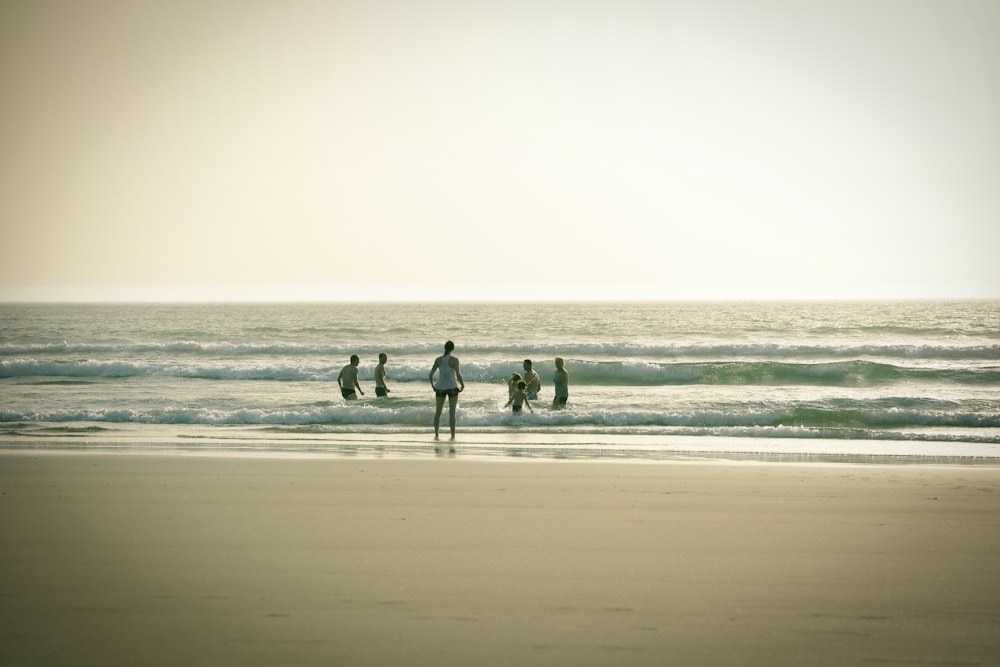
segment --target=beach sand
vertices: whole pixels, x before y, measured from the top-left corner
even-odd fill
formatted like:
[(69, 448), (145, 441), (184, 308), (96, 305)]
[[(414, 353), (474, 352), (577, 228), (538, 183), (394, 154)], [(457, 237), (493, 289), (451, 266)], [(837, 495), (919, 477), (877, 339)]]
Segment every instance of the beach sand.
[(1000, 469), (989, 467), (519, 461), (444, 459), (285, 458), (4, 452), (0, 454), (0, 666), (17, 665), (725, 665), (1000, 665)]

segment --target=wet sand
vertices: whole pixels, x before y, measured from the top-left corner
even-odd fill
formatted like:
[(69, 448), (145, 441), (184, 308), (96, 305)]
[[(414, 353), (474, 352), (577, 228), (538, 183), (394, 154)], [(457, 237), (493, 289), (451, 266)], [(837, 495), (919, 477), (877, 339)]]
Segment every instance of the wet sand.
[(1000, 663), (1000, 471), (994, 467), (512, 461), (463, 459), (269, 458), (87, 453), (1, 452), (0, 457), (0, 665), (842, 665), (846, 664), (985, 665)]

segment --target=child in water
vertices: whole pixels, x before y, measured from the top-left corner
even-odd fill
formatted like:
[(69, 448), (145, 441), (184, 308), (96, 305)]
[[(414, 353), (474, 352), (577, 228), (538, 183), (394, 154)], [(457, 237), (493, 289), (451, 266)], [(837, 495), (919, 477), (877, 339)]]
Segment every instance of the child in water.
[(513, 397), (514, 394), (517, 390), (517, 385), (522, 379), (521, 375), (515, 371), (511, 376), (508, 381), (508, 393), (509, 397)]
[(519, 414), (522, 410), (522, 405), (527, 405), (528, 409), (533, 413), (533, 409), (531, 407), (525, 389), (526, 385), (524, 381), (517, 382), (517, 389), (512, 393), (508, 403), (504, 406), (505, 408), (514, 405), (512, 409), (514, 414)]

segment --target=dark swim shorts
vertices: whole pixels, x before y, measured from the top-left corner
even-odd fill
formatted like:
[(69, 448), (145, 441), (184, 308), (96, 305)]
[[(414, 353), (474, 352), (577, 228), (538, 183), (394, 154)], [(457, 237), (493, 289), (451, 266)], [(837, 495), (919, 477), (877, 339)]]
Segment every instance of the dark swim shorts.
[(379, 397), (387, 397), (387, 393), (388, 391), (386, 388), (382, 387), (376, 386), (375, 390), (376, 392), (376, 396)]
[(561, 406), (565, 406), (567, 403), (568, 397), (564, 396), (560, 397), (561, 396), (557, 396), (554, 400), (554, 404)]
[(342, 397), (345, 399), (356, 398), (357, 395), (354, 389), (344, 388), (342, 386)]
[(454, 389), (439, 390), (435, 389), (435, 392), (438, 397), (453, 396), (458, 396), (459, 392), (459, 388), (452, 388)]

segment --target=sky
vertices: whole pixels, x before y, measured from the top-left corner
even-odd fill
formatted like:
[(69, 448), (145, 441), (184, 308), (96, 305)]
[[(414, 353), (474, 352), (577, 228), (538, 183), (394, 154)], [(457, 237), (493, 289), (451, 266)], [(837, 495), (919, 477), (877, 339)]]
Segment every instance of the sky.
[(0, 21), (0, 300), (488, 300), (1000, 297), (1000, 0), (942, 0), (440, 1), (185, 0), (2, 0)]

